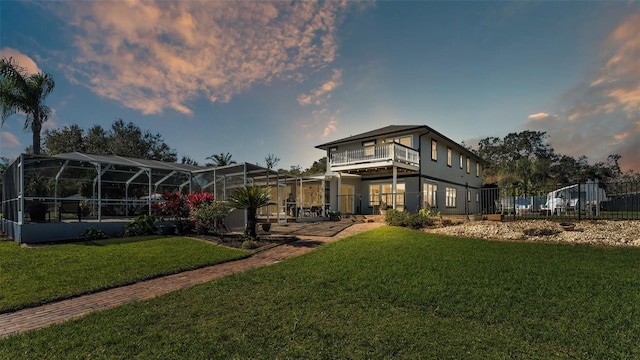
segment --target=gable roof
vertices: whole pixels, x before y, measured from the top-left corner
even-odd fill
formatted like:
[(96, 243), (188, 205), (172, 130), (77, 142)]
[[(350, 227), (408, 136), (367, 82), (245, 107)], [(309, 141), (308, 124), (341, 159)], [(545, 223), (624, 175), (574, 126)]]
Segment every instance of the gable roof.
[(359, 134), (340, 139), (315, 146), (318, 149), (328, 150), (330, 147), (355, 141), (373, 138), (388, 135), (393, 135), (402, 133), (413, 132), (433, 133), (459, 147), (471, 157), (486, 165), (488, 162), (480, 157), (478, 155), (430, 127), (426, 125), (390, 125), (381, 128)]
[(321, 149), (325, 149), (331, 146), (362, 139), (370, 138), (385, 135), (389, 135), (397, 133), (405, 132), (422, 128), (426, 130), (431, 128), (423, 125), (390, 125), (385, 127), (374, 130), (340, 139), (334, 141), (319, 145), (314, 147)]

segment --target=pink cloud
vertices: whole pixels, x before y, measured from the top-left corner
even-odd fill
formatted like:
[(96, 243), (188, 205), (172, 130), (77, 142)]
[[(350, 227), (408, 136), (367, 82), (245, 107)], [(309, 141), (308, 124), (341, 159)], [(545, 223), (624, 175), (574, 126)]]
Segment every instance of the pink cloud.
[[(337, 52), (337, 28), (346, 9), (352, 5), (346, 1), (300, 2), (154, 1), (138, 1), (116, 2), (66, 2), (72, 17), (71, 23), (79, 31), (74, 43), (80, 54), (65, 67), (66, 75), (72, 82), (84, 85), (100, 96), (111, 99), (145, 114), (159, 113), (168, 108), (183, 114), (191, 114), (190, 101), (203, 97), (213, 102), (228, 102), (234, 96), (260, 83), (268, 83), (275, 79), (299, 81), (304, 79), (306, 70), (316, 71), (333, 62)], [(338, 85), (329, 84), (325, 94)]]
[(30, 74), (33, 74), (41, 72), (41, 69), (37, 65), (34, 60), (33, 60), (28, 56), (24, 54), (17, 50), (7, 47), (3, 47), (5, 48), (0, 49), (0, 58), (13, 58), (20, 66), (25, 68)]
[(542, 112), (529, 115), (524, 127), (529, 129), (546, 131), (549, 135), (549, 144), (559, 153), (578, 157), (583, 155), (588, 157), (591, 162), (605, 161), (609, 154), (622, 154), (620, 165), (625, 170), (633, 169), (640, 171), (640, 60), (640, 13), (631, 16), (617, 26), (609, 36), (604, 44), (600, 44), (602, 64), (593, 77), (584, 79), (583, 85), (578, 86), (568, 94), (567, 112), (559, 115), (552, 115)]
[(10, 132), (2, 131), (0, 134), (0, 139), (1, 147), (4, 148), (17, 148), (22, 147), (22, 145), (16, 136)]

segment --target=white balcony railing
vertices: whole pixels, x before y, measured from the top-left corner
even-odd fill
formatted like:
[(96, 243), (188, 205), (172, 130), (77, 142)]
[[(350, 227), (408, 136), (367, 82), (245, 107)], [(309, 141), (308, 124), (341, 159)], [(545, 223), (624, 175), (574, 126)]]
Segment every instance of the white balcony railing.
[(419, 155), (418, 151), (396, 143), (387, 144), (364, 147), (362, 148), (333, 153), (331, 157), (330, 164), (331, 168), (361, 164), (370, 164), (384, 162), (398, 162), (414, 166), (419, 166)]

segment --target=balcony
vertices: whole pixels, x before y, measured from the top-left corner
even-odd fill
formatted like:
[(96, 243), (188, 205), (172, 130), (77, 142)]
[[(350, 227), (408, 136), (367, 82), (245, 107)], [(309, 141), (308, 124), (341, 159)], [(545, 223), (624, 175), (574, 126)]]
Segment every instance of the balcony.
[(419, 170), (419, 155), (418, 151), (397, 143), (390, 143), (386, 144), (372, 146), (332, 153), (329, 165), (331, 171), (341, 171), (395, 166), (413, 171)]

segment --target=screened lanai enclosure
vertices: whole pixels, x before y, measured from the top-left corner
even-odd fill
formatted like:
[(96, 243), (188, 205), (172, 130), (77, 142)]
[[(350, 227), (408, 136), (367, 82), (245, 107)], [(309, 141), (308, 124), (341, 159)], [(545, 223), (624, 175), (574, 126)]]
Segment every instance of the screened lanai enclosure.
[[(47, 242), (77, 238), (89, 227), (97, 228), (108, 234), (122, 233), (126, 223), (136, 216), (142, 214), (152, 214), (152, 204), (164, 201), (163, 195), (169, 193), (208, 192), (214, 194), (215, 200), (226, 200), (236, 188), (249, 184), (269, 187), (273, 205), (260, 210), (261, 215), (271, 221), (285, 220), (292, 215), (287, 213), (287, 207), (302, 208), (301, 203), (287, 202), (287, 196), (299, 190), (299, 181), (292, 177), (279, 175), (274, 171), (253, 164), (243, 163), (214, 168), (210, 168), (181, 164), (114, 156), (97, 155), (74, 152), (50, 156), (40, 156), (23, 154), (10, 164), (3, 177), (2, 196), (2, 230), (18, 242), (31, 243)], [(227, 219), (226, 226), (230, 229), (243, 229), (246, 224), (246, 213), (241, 210), (234, 210)]]

